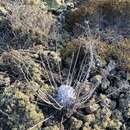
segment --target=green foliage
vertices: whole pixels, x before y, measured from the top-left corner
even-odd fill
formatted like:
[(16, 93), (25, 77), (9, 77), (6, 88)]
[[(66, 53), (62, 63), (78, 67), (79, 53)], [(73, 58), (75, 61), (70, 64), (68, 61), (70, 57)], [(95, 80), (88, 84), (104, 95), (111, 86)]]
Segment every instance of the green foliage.
[[(27, 129), (31, 127), (39, 122), (44, 119), (44, 117), (42, 113), (35, 105), (31, 103), (29, 97), (17, 89), (13, 88), (9, 88), (3, 93), (0, 99), (0, 107), (8, 116), (8, 117), (4, 115), (1, 114), (0, 125), (0, 126), (3, 130), (7, 129), (16, 130), (23, 130)], [(36, 130), (41, 127), (42, 124), (39, 124), (36, 128)]]

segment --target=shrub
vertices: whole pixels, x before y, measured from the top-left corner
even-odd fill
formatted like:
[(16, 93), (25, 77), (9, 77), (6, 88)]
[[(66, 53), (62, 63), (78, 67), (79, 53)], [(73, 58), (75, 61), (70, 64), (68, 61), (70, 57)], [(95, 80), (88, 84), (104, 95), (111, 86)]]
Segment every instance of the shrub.
[(108, 44), (104, 42), (100, 42), (98, 45), (97, 50), (98, 55), (100, 56), (103, 61), (107, 61), (111, 58), (113, 58), (119, 63), (118, 65), (122, 68), (128, 71), (130, 71), (130, 57), (129, 59), (130, 55), (130, 47), (129, 40), (125, 40), (124, 42), (115, 44)]
[[(3, 110), (6, 114), (6, 116), (2, 114), (1, 115), (2, 118), (0, 120), (0, 127), (4, 130), (8, 129), (9, 130), (24, 130), (34, 126), (35, 125), (39, 122), (44, 119), (44, 117), (42, 113), (35, 105), (31, 103), (28, 96), (21, 92), (17, 89), (11, 87), (11, 88), (6, 90), (0, 97), (0, 106), (1, 110)], [(34, 129), (38, 130), (38, 128), (40, 128), (42, 124), (40, 124)]]

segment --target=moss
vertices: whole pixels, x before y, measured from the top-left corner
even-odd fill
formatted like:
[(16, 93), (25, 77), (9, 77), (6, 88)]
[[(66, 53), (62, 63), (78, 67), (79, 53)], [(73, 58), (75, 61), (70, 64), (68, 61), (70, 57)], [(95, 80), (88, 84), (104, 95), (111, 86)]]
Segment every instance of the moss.
[[(100, 5), (99, 3), (100, 6), (98, 7), (102, 7), (108, 9), (108, 7), (111, 9), (113, 9), (113, 11), (116, 11), (121, 14), (122, 12), (123, 14), (124, 10), (126, 10), (127, 7), (129, 7), (130, 3), (129, 0), (124, 0), (126, 1), (122, 0), (107, 0), (102, 4)], [(129, 9), (129, 8), (128, 8), (128, 9)]]
[(93, 129), (90, 125), (91, 124), (89, 124), (86, 122), (83, 127), (82, 130), (106, 130), (104, 129), (100, 126), (99, 125), (95, 125)]
[[(33, 126), (39, 122), (43, 119), (44, 119), (44, 115), (43, 114), (35, 105), (30, 102), (29, 97), (17, 89), (13, 88), (10, 89), (9, 89), (4, 93), (3, 94), (0, 102), (0, 106), (2, 110), (8, 114), (9, 118), (5, 117), (7, 116), (2, 115), (2, 120), (0, 122), (0, 127), (4, 129), (13, 129), (20, 130), (27, 129)], [(40, 124), (40, 125), (36, 127), (36, 130), (41, 127), (42, 124)]]
[[(39, 89), (40, 89), (44, 92), (47, 92), (52, 93), (54, 90), (54, 86), (49, 85), (46, 83), (44, 82), (49, 82), (48, 72), (47, 68), (44, 68), (44, 72), (41, 67), (41, 60), (39, 56), (39, 53), (44, 52), (46, 53), (46, 51), (42, 50), (37, 51), (37, 49), (35, 50), (34, 48), (34, 54), (29, 53), (25, 51), (25, 52), (21, 50), (11, 50), (10, 52), (6, 52), (2, 54), (3, 65), (4, 64), (8, 65), (7, 71), (12, 75), (13, 75), (13, 80), (17, 80), (15, 79), (22, 81), (22, 84), (21, 82), (15, 85), (18, 85), (21, 90), (23, 85), (24, 87), (25, 85), (24, 89), (26, 90), (26, 94), (30, 95), (29, 94), (31, 91), (31, 94), (35, 95), (35, 92)], [(55, 55), (52, 53), (49, 58), (49, 61), (51, 58), (51, 64), (54, 64), (54, 69), (57, 65), (57, 61), (58, 63), (60, 59), (55, 53)], [(33, 55), (37, 54), (37, 56), (36, 57)], [(33, 90), (31, 88), (32, 88), (33, 86)], [(28, 89), (29, 87), (29, 90), (26, 89)], [(53, 63), (52, 61), (53, 59)]]

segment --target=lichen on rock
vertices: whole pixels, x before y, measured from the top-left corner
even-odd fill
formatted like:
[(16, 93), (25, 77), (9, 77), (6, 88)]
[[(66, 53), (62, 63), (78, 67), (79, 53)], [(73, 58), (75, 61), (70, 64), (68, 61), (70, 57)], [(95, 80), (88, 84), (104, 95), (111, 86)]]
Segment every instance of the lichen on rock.
[(47, 6), (49, 10), (55, 10), (55, 11), (63, 7), (65, 3), (64, 4), (64, 0), (45, 0), (43, 1), (47, 3)]

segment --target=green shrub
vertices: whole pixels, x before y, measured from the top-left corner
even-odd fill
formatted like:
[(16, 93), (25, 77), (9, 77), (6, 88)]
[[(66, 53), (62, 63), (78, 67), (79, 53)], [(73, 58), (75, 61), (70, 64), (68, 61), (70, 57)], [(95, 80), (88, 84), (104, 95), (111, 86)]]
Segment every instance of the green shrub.
[[(9, 129), (7, 130), (24, 130), (34, 126), (35, 125), (39, 122), (44, 119), (44, 117), (42, 113), (35, 105), (30, 102), (29, 97), (17, 89), (13, 88), (9, 88), (11, 89), (8, 89), (1, 95), (0, 100), (0, 106), (1, 110), (2, 110), (9, 116), (6, 116), (2, 114), (1, 113), (0, 126), (3, 130)], [(39, 130), (37, 129), (40, 128), (42, 124), (39, 124), (36, 128), (35, 130)]]

